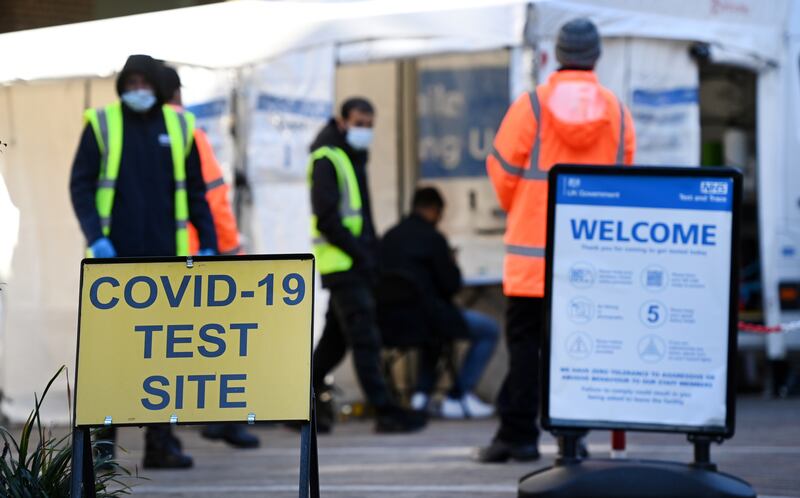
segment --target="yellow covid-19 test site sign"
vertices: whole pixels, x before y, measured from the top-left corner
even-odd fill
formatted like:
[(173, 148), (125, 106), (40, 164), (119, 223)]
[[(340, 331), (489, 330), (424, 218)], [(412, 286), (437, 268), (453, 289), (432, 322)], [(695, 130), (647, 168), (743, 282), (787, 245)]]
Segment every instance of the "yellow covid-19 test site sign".
[(83, 260), (82, 269), (76, 387), (75, 426), (138, 425), (157, 423), (185, 423), (310, 420), (310, 388), (313, 300), (313, 258), (309, 255), (292, 256), (260, 256), (229, 258), (174, 258), (123, 260)]

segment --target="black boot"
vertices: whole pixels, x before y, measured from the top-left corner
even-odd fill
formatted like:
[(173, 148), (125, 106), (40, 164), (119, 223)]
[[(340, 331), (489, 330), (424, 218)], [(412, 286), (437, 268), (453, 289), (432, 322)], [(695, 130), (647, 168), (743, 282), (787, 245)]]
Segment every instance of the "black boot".
[(158, 468), (167, 469), (190, 468), (193, 464), (192, 458), (182, 452), (178, 444), (174, 443), (176, 439), (170, 427), (156, 426), (151, 426), (146, 429), (145, 442), (145, 454), (143, 464), (144, 468)]
[(243, 424), (229, 423), (223, 424), (216, 424), (205, 426), (200, 434), (205, 438), (215, 440), (223, 440), (231, 446), (242, 449), (258, 448), (260, 444), (259, 440), (255, 435), (248, 433)]
[(375, 432), (382, 433), (406, 433), (418, 431), (425, 427), (427, 423), (427, 416), (424, 412), (404, 409), (394, 405), (377, 408), (377, 418), (375, 428)]
[(480, 448), (474, 456), (474, 460), (480, 463), (504, 463), (510, 460), (526, 462), (538, 460), (540, 456), (537, 443), (508, 443), (495, 438), (488, 447)]

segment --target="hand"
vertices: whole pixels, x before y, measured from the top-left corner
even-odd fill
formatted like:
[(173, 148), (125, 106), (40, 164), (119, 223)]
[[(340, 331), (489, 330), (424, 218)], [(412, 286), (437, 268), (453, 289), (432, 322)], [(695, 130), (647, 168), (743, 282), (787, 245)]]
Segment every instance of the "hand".
[(103, 238), (98, 239), (93, 243), (90, 246), (91, 253), (93, 258), (111, 258), (116, 257), (117, 254), (113, 245), (109, 239), (105, 237), (101, 237)]
[(197, 256), (213, 256), (217, 255), (217, 251), (213, 249), (209, 248), (203, 248), (198, 251)]

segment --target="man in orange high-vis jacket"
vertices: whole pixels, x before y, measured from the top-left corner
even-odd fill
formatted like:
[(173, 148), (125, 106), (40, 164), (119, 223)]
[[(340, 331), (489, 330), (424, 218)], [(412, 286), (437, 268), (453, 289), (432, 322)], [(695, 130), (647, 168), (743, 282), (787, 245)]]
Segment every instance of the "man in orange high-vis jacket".
[(539, 458), (538, 443), (539, 431), (536, 424), (539, 396), (539, 344), (544, 315), (544, 289), (547, 200), (547, 172), (556, 163), (611, 164), (632, 164), (635, 146), (634, 126), (630, 114), (612, 92), (600, 85), (593, 70), (600, 53), (600, 38), (596, 27), (588, 19), (577, 19), (564, 24), (559, 33), (556, 49), (560, 69), (534, 91), (521, 96), (511, 105), (496, 135), (493, 151), (487, 159), (487, 169), (501, 206), (507, 213), (503, 288), (508, 300), (506, 315), (506, 338), (509, 355), (509, 369), (497, 400), (501, 424), (491, 444), (478, 452), (477, 459), (482, 462), (503, 462), (510, 459), (533, 460)]
[[(221, 168), (205, 133), (200, 128), (195, 128), (194, 141), (198, 150), (203, 178), (206, 184), (206, 196), (211, 212), (217, 236), (219, 254), (224, 255), (242, 254), (236, 221), (228, 197), (229, 188), (223, 180)], [(261, 443), (256, 436), (246, 431), (242, 424), (228, 423), (206, 425), (201, 432), (203, 437), (216, 440), (223, 440), (230, 445), (239, 448), (257, 448)], [(174, 68), (164, 65), (161, 69), (161, 79), (162, 93), (169, 99), (168, 103), (183, 112), (180, 77)], [(196, 254), (199, 249), (194, 228), (189, 224), (189, 244), (190, 254)]]
[[(218, 246), (217, 250), (220, 255), (234, 255), (243, 253), (240, 243), (239, 233), (236, 221), (229, 198), (229, 186), (225, 183), (221, 167), (218, 162), (207, 136), (203, 130), (195, 127), (194, 140), (198, 150), (201, 166), (202, 175), (206, 185), (206, 197), (213, 219), (217, 237)], [(182, 112), (181, 82), (178, 73), (174, 68), (167, 66), (162, 66), (162, 82), (164, 94), (172, 97), (168, 103)], [(196, 230), (190, 223), (188, 226), (190, 254), (197, 254), (200, 248)]]

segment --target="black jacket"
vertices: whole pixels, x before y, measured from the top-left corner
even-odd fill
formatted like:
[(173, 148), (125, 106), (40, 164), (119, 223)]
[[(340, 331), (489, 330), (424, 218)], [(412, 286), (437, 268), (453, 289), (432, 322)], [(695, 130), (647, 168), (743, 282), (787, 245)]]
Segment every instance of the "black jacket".
[(360, 236), (356, 237), (342, 224), (342, 218), (339, 210), (340, 194), (335, 168), (328, 159), (322, 158), (313, 162), (311, 195), (312, 211), (317, 218), (317, 228), (327, 241), (341, 249), (354, 260), (353, 269), (343, 272), (339, 272), (322, 276), (322, 285), (326, 287), (356, 282), (372, 283), (377, 269), (377, 239), (373, 223), (366, 167), (368, 156), (367, 151), (356, 151), (347, 144), (345, 136), (338, 128), (334, 120), (330, 120), (320, 132), (310, 147), (311, 152), (323, 146), (338, 147), (346, 153), (352, 162), (358, 182), (362, 203), (363, 228)]
[(444, 336), (459, 335), (457, 331), (466, 326), (460, 312), (453, 302), (453, 297), (462, 287), (462, 276), (446, 238), (437, 230), (435, 226), (417, 215), (413, 214), (404, 219), (385, 234), (380, 243), (380, 253), (381, 269), (385, 271), (399, 271), (411, 277), (416, 283), (424, 300), (433, 316), (432, 328)]
[[(119, 256), (170, 256), (176, 254), (174, 192), (175, 185), (171, 152), (162, 109), (157, 105), (144, 114), (132, 111), (123, 104), (123, 140), (122, 155), (111, 219), (110, 239)], [(97, 142), (91, 126), (86, 125), (72, 167), (70, 190), (73, 207), (86, 240), (89, 245), (103, 236), (95, 200), (101, 158)], [(217, 248), (217, 243), (213, 220), (205, 197), (206, 191), (201, 172), (197, 149), (194, 144), (186, 161), (186, 176), (190, 221), (197, 228), (202, 248)]]

